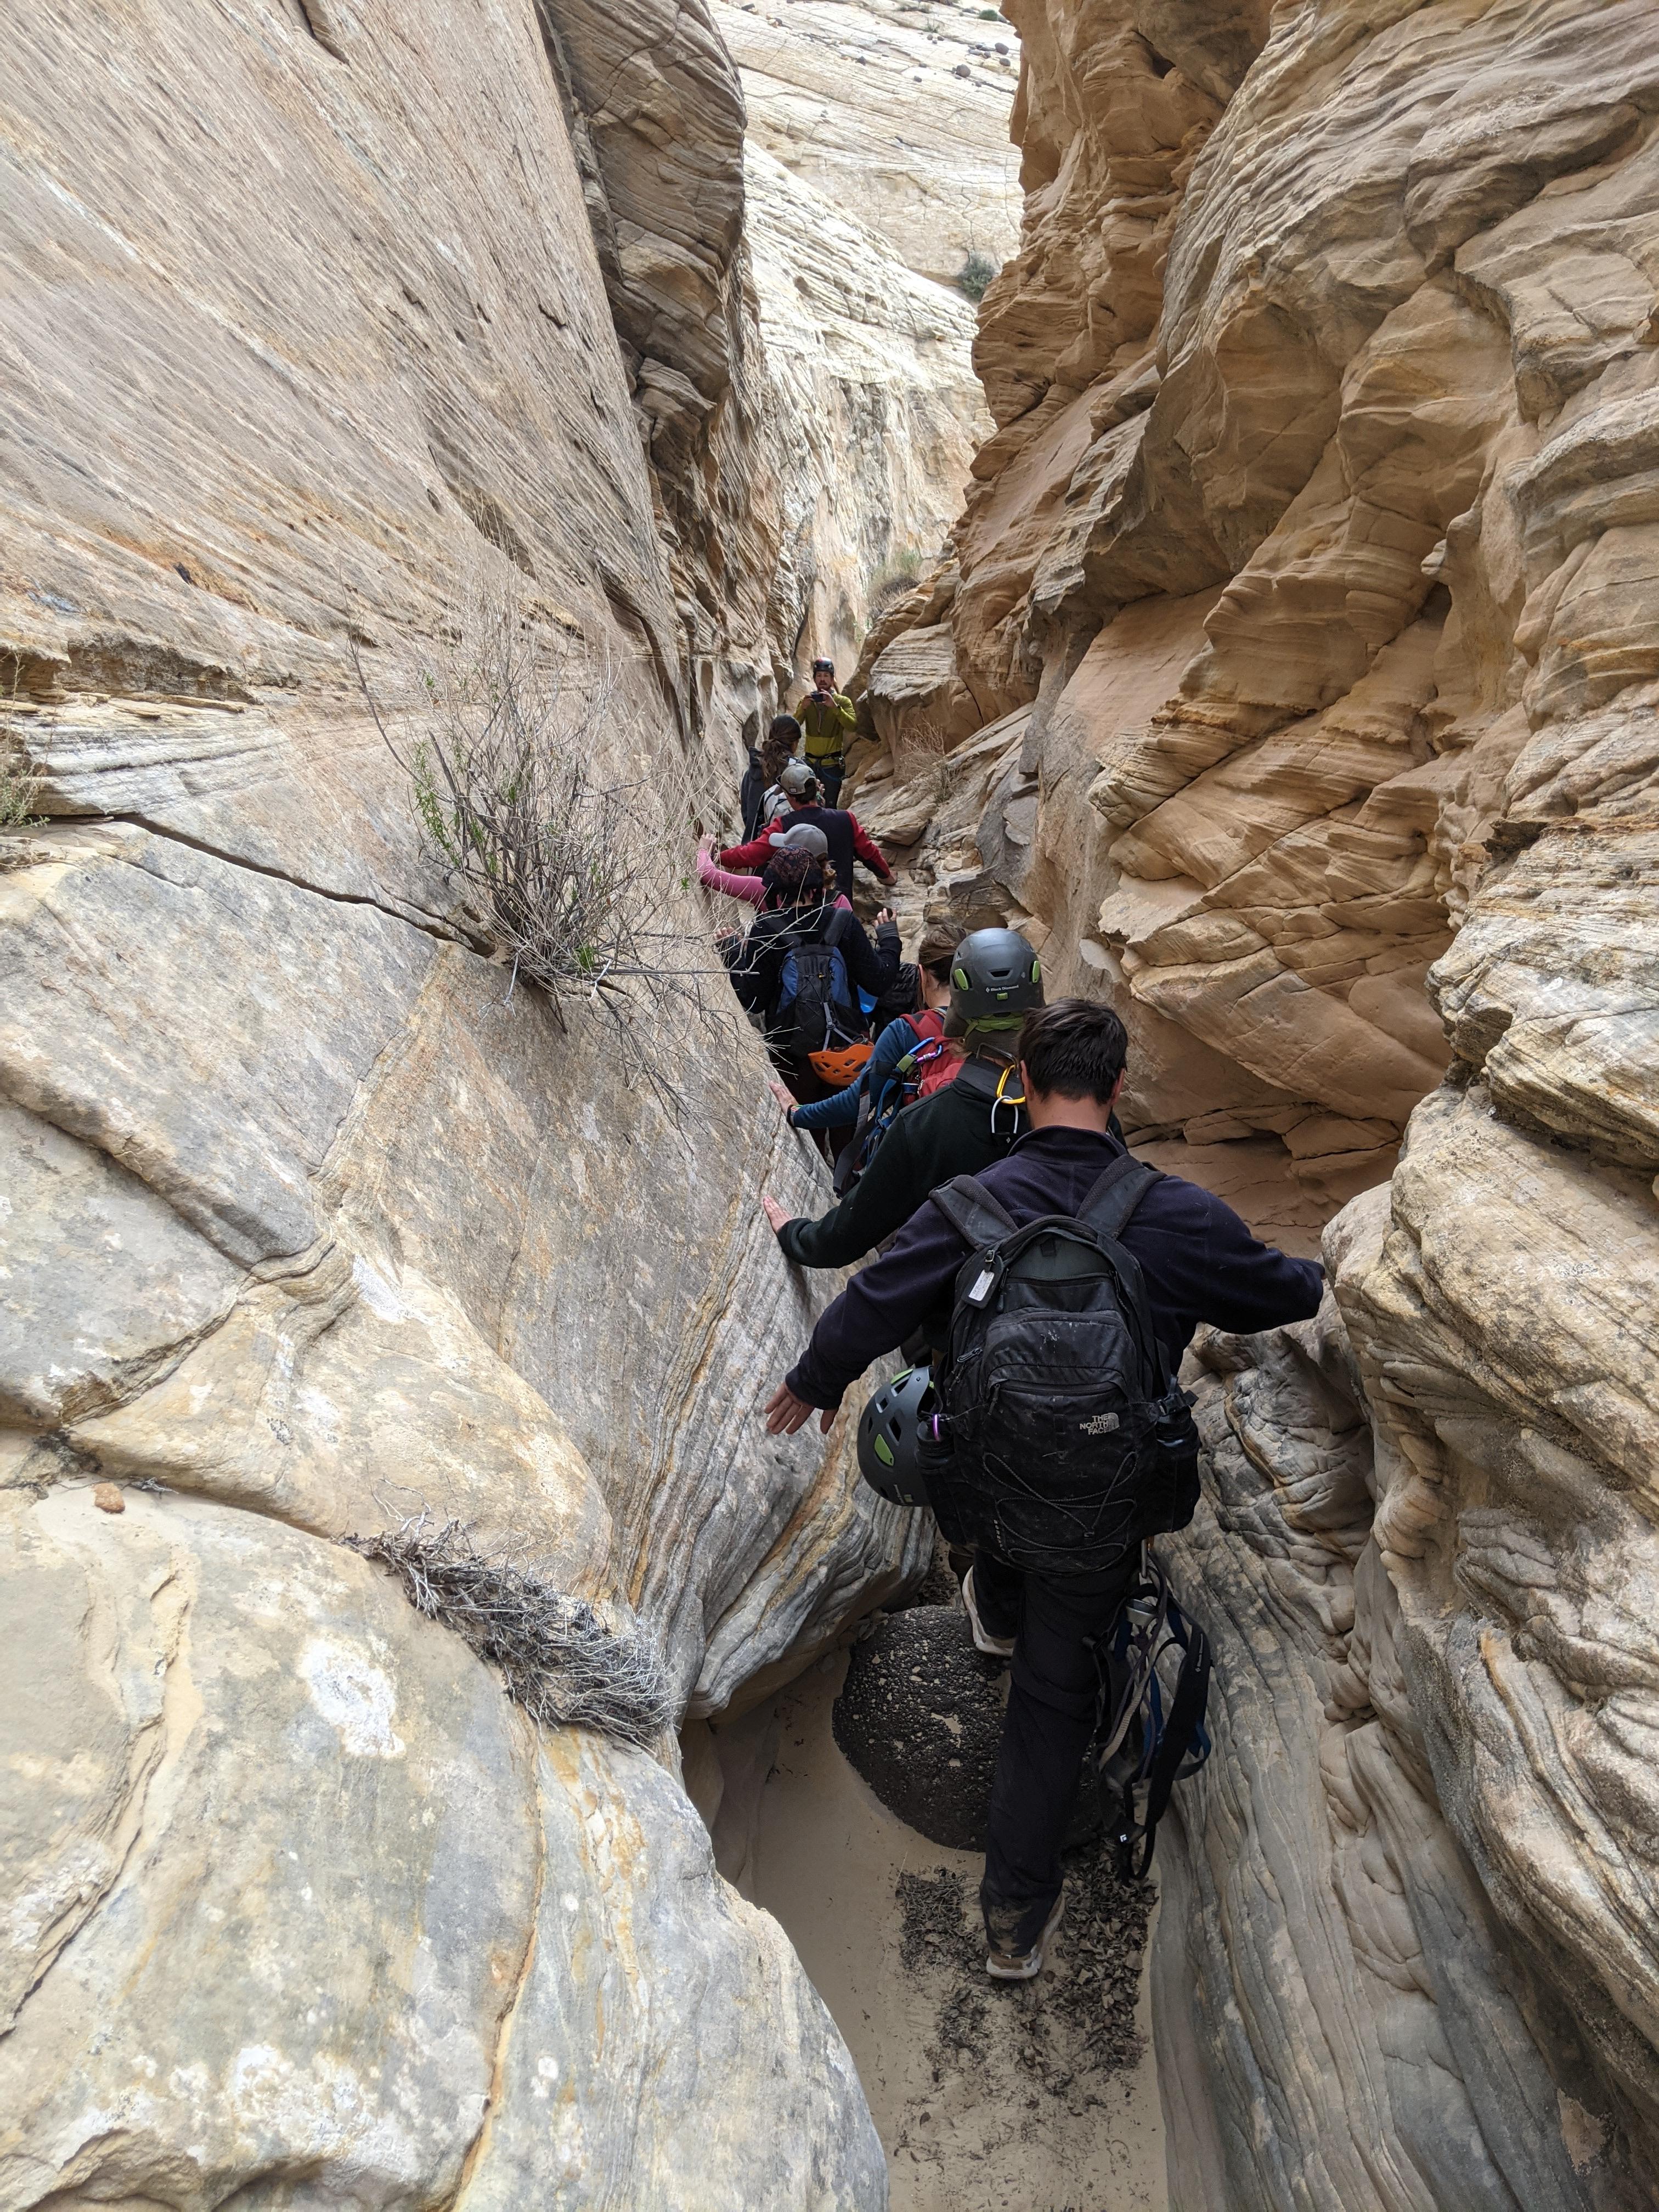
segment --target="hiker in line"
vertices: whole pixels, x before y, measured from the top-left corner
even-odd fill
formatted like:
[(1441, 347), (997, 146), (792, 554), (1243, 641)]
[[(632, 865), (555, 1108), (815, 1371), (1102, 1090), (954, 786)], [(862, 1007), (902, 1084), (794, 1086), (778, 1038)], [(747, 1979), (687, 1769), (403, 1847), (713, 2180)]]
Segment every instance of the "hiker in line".
[(804, 761), (791, 759), (781, 771), (780, 784), (787, 811), (777, 817), (775, 825), (744, 844), (728, 848), (717, 856), (720, 867), (738, 871), (763, 869), (770, 855), (769, 837), (803, 821), (822, 829), (829, 840), (830, 855), (842, 889), (850, 891), (855, 859), (885, 885), (893, 883), (893, 873), (883, 854), (850, 812), (822, 805), (817, 780)]
[(804, 752), (808, 763), (818, 778), (828, 805), (836, 806), (845, 772), (845, 747), (848, 733), (856, 724), (856, 708), (849, 697), (836, 689), (834, 663), (824, 658), (812, 663), (812, 688), (797, 704), (798, 717), (804, 731)]
[[(696, 865), (699, 880), (708, 888), (758, 908), (778, 903), (764, 873), (738, 872), (722, 868), (714, 862), (711, 853), (712, 839), (706, 836), (699, 842)], [(802, 822), (769, 836), (774, 858), (778, 851), (787, 849), (803, 851), (822, 864), (829, 857), (828, 838), (815, 824)], [(843, 892), (836, 896), (836, 905), (851, 906)], [(896, 988), (903, 983), (905, 970), (901, 964)]]
[(751, 841), (788, 810), (788, 801), (778, 781), (784, 766), (802, 742), (801, 725), (788, 713), (774, 716), (760, 748), (750, 748), (750, 764), (742, 781), (739, 796), (744, 841)]
[(945, 1016), (951, 997), (951, 958), (964, 933), (958, 923), (946, 921), (928, 926), (919, 943), (915, 964), (902, 963), (892, 997), (908, 994), (911, 1011), (894, 1018), (879, 1033), (866, 1066), (851, 1085), (823, 1099), (802, 1106), (775, 1080), (770, 1086), (791, 1127), (810, 1132), (848, 1129), (861, 1158), (842, 1153), (835, 1186), (840, 1193), (867, 1164), (903, 1106), (937, 1090), (953, 1079), (964, 1060), (963, 1047), (945, 1036)]
[(742, 1006), (761, 1021), (775, 1066), (797, 1098), (810, 1101), (842, 1087), (869, 1055), (868, 1024), (856, 995), (860, 988), (878, 998), (892, 985), (901, 951), (897, 929), (889, 909), (878, 914), (874, 946), (846, 901), (837, 899), (833, 866), (795, 847), (778, 850), (765, 872), (765, 886), (774, 902), (758, 915), (731, 968), (732, 982)]
[(761, 1203), (787, 1259), (799, 1266), (824, 1269), (854, 1265), (909, 1219), (935, 1186), (958, 1174), (975, 1173), (1005, 1156), (1026, 1124), (1012, 1050), (1021, 1021), (1043, 1001), (1039, 964), (1027, 940), (1012, 930), (988, 928), (963, 938), (951, 963), (951, 991), (945, 1031), (963, 1047), (963, 1062), (949, 1085), (901, 1111), (857, 1183), (837, 1205), (818, 1219), (791, 1218), (775, 1200), (764, 1195)]
[[(1169, 1389), (1193, 1333), (1200, 1322), (1245, 1334), (1314, 1316), (1322, 1299), (1322, 1270), (1260, 1243), (1224, 1202), (1197, 1186), (1133, 1162), (1109, 1127), (1124, 1073), (1126, 1032), (1109, 1007), (1066, 999), (1030, 1015), (1017, 1048), (1030, 1127), (1009, 1155), (922, 1206), (884, 1255), (861, 1272), (820, 1317), (805, 1354), (768, 1402), (768, 1431), (793, 1435), (817, 1411), (827, 1431), (845, 1391), (873, 1360), (898, 1346), (918, 1325), (930, 1346), (973, 1347), (963, 1310), (987, 1285), (983, 1273), (955, 1300), (966, 1255), (985, 1247), (975, 1215), (991, 1212), (991, 1237), (1042, 1218), (1093, 1214), (1139, 1265), (1163, 1389)], [(1197, 1489), (1161, 1518), (1133, 1499), (1110, 1546), (1069, 1557), (1048, 1547), (1045, 1571), (1019, 1571), (984, 1542), (986, 1491), (966, 1491), (968, 1453), (953, 1492), (951, 1441), (920, 1452), (935, 1508), (975, 1550), (963, 1595), (976, 1648), (1012, 1658), (1011, 1689), (994, 1783), (981, 1901), (992, 1977), (1023, 1980), (1036, 1973), (1063, 1907), (1060, 1850), (1095, 1719), (1102, 1680), (1096, 1655), (1136, 1576), (1142, 1534), (1190, 1519)], [(1062, 1402), (1037, 1387), (1015, 1413), (1017, 1382), (999, 1373), (1000, 1438), (1011, 1419), (1030, 1449), (997, 1510), (1018, 1527), (1018, 1490), (1039, 1499), (1064, 1450), (1076, 1462), (1109, 1454), (1116, 1414), (1080, 1424), (1093, 1443), (1078, 1447), (1056, 1408)], [(937, 1352), (931, 1367), (955, 1430), (964, 1426), (963, 1400)], [(1126, 1220), (1107, 1216), (1101, 1177), (1113, 1169), (1131, 1207)], [(997, 1330), (1017, 1328), (1012, 1303), (998, 1306)], [(1052, 1337), (1060, 1316), (1049, 1304), (1038, 1316)], [(1132, 1482), (1146, 1483), (1133, 1454), (1123, 1464)], [(1114, 1318), (1128, 1318), (1131, 1302), (1117, 1291)], [(981, 1486), (997, 1463), (988, 1455), (976, 1463)], [(988, 1210), (969, 1200), (976, 1188), (994, 1203)]]

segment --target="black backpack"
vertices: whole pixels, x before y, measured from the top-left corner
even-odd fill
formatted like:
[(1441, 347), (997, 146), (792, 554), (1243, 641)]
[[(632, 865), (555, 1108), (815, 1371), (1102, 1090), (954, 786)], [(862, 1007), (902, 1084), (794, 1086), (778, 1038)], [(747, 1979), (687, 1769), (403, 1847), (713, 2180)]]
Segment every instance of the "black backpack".
[(813, 1054), (832, 1050), (868, 1038), (868, 1026), (839, 945), (852, 918), (848, 908), (835, 907), (826, 915), (819, 908), (809, 921), (793, 926), (778, 939), (783, 950), (771, 1026), (773, 1043), (787, 1054), (802, 1061)]
[(943, 1370), (935, 1376), (943, 1412), (938, 1459), (930, 1453), (929, 1492), (942, 1531), (953, 1544), (984, 1547), (1012, 1566), (1057, 1581), (1109, 1571), (1133, 1555), (1144, 1537), (1187, 1525), (1198, 1503), (1197, 1435), (1184, 1393), (1155, 1338), (1140, 1265), (1119, 1241), (1122, 1228), (1159, 1172), (1127, 1154), (1112, 1162), (1089, 1192), (1076, 1218), (1048, 1215), (1021, 1227), (977, 1178), (961, 1176), (931, 1193), (932, 1202), (969, 1245), (972, 1255), (959, 1271)]

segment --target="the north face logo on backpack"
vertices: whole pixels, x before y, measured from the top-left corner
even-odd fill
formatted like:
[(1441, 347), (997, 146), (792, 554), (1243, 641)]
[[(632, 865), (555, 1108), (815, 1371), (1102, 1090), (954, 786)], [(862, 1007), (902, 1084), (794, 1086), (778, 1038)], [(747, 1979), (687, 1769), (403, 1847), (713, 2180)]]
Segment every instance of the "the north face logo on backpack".
[(1119, 1413), (1110, 1411), (1103, 1411), (1094, 1415), (1091, 1419), (1079, 1424), (1079, 1431), (1086, 1436), (1099, 1437), (1111, 1433), (1118, 1429), (1121, 1424)]

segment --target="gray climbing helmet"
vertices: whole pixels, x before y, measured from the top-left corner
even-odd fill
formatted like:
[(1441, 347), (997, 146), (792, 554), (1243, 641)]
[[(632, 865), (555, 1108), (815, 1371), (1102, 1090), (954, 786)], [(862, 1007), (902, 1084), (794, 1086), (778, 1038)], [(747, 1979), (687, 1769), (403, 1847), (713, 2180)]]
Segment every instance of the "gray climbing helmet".
[(871, 1396), (860, 1419), (858, 1434), (858, 1458), (862, 1478), (884, 1498), (907, 1507), (925, 1507), (929, 1502), (925, 1475), (921, 1467), (919, 1449), (923, 1422), (932, 1420), (932, 1406), (924, 1415), (922, 1402), (932, 1395), (931, 1370), (925, 1364), (902, 1370)]
[(1010, 928), (987, 928), (970, 933), (957, 947), (951, 967), (952, 1024), (992, 1030), (1018, 1030), (1026, 1012), (1042, 1005), (1043, 994), (1039, 959), (1022, 935)]

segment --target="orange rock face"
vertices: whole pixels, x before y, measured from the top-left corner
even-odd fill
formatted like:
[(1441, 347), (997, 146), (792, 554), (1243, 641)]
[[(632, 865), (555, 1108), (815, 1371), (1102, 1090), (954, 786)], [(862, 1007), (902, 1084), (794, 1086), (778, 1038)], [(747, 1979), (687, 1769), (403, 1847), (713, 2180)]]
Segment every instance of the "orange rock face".
[[(1592, 377), (1647, 390), (1650, 301), (1630, 258), (1654, 60), (1638, 13), (1613, 7), (1569, 95), (1559, 90), (1571, 11), (1539, 6), (1515, 23), (1431, 7), (1395, 22), (1346, 5), (1306, 9), (1267, 45), (1267, 10), (1181, 0), (1014, 0), (1024, 64), (1014, 119), (1027, 200), (1021, 249), (986, 294), (975, 356), (999, 429), (980, 453), (947, 572), (949, 655), (937, 592), (916, 603), (931, 701), (970, 697), (981, 725), (1030, 707), (1016, 768), (994, 788), (977, 845), (1009, 910), (1056, 923), (1061, 981), (1110, 994), (1132, 1025), (1131, 1109), (1142, 1132), (1166, 1133), (1218, 1112), (1280, 1134), (1344, 1120), (1397, 1134), (1449, 1056), (1424, 985), (1479, 877), (1508, 770), (1539, 723), (1646, 671), (1650, 656), (1623, 606), (1642, 556), (1576, 531), (1579, 462), (1548, 442)], [(882, 735), (924, 709), (908, 672), (920, 648), (889, 632), (868, 672)]]

